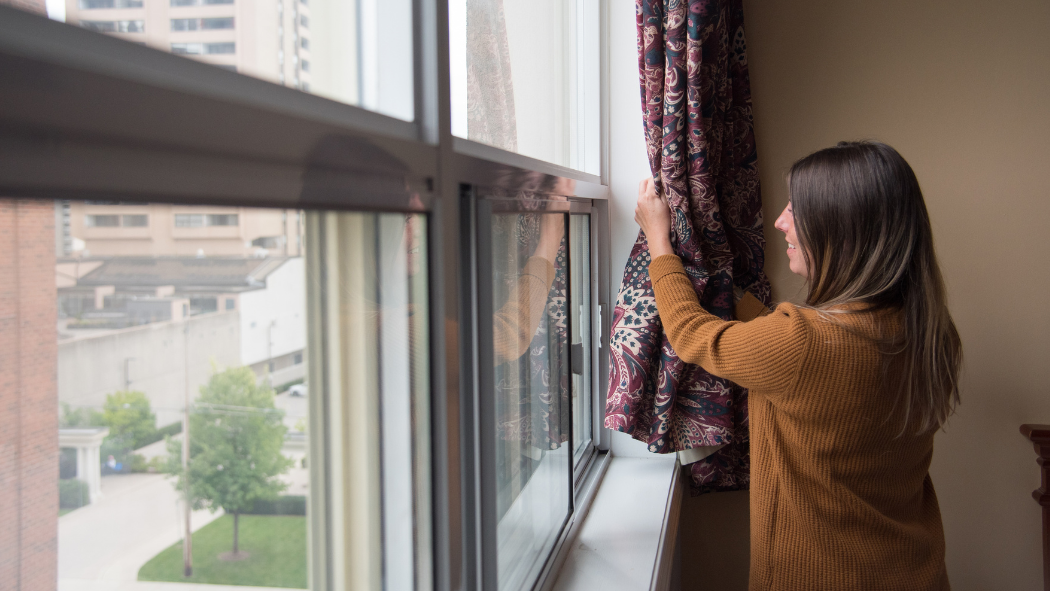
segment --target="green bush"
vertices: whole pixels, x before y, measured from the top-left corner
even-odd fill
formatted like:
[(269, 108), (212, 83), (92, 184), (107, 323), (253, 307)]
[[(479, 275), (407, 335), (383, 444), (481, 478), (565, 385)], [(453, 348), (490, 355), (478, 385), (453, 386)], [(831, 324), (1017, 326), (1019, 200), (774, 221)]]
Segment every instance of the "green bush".
[(144, 456), (140, 454), (130, 454), (128, 457), (131, 472), (136, 473), (148, 472), (148, 464)]
[(106, 426), (103, 414), (97, 410), (87, 407), (72, 409), (67, 402), (61, 403), (62, 413), (59, 424), (61, 428), (93, 427)]
[(294, 380), (277, 385), (273, 387), (274, 392), (278, 393), (282, 393), (286, 391), (292, 387), (292, 386), (304, 383), (303, 377), (298, 379)]
[(59, 481), (59, 504), (60, 508), (76, 509), (90, 503), (88, 486), (86, 482), (78, 479), (64, 479)]
[(299, 495), (287, 495), (278, 497), (272, 500), (267, 500), (259, 499), (255, 501), (251, 510), (245, 512), (245, 514), (268, 515), (283, 515), (306, 516), (306, 497)]

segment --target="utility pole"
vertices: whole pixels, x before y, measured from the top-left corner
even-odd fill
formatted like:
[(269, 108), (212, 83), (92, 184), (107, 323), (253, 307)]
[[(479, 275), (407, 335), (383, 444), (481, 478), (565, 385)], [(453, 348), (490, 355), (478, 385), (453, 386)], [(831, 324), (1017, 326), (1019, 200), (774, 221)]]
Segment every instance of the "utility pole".
[(131, 378), (130, 377), (130, 365), (131, 361), (137, 359), (133, 357), (126, 357), (124, 360), (124, 391), (130, 391)]
[(188, 578), (192, 576), (191, 504), (189, 474), (188, 469), (190, 449), (189, 440), (191, 389), (189, 373), (189, 357), (190, 317), (183, 317), (184, 327), (184, 386), (185, 404), (182, 434), (182, 464), (184, 484), (184, 518), (185, 522), (183, 552), (184, 566), (184, 577)]
[(267, 379), (270, 387), (273, 388), (274, 384), (273, 375), (270, 366), (274, 363), (273, 360), (272, 350), (273, 346), (272, 337), (272, 331), (276, 323), (276, 319), (272, 319), (267, 328)]

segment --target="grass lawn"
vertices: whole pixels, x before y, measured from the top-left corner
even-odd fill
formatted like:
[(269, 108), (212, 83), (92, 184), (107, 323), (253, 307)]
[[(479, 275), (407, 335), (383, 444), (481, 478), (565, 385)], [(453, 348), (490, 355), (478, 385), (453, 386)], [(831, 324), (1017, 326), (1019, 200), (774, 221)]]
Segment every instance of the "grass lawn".
[(232, 551), (233, 529), (233, 515), (225, 515), (192, 534), (193, 575), (189, 578), (183, 578), (182, 541), (174, 544), (147, 562), (138, 572), (138, 580), (302, 588), (307, 588), (306, 518), (301, 516), (242, 515), (240, 519), (239, 550), (250, 554), (249, 558), (238, 561), (222, 561), (218, 555)]

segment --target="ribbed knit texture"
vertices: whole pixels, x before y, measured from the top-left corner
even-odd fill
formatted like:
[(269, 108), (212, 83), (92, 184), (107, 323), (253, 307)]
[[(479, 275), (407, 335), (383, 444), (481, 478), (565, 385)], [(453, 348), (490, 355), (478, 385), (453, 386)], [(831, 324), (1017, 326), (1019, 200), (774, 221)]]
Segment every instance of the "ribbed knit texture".
[[(933, 449), (933, 433), (896, 437), (901, 423), (889, 421), (895, 396), (879, 388), (880, 356), (870, 337), (878, 330), (870, 314), (839, 315), (837, 322), (847, 322), (855, 333), (811, 310), (782, 303), (771, 313), (746, 322), (727, 322), (704, 311), (677, 255), (664, 255), (653, 260), (649, 267), (660, 318), (678, 357), (749, 389), (751, 441), (751, 552), (750, 589), (771, 591), (818, 590), (949, 590), (944, 560), (944, 538), (938, 503), (928, 471)], [(741, 305), (740, 310), (764, 311), (760, 306)]]

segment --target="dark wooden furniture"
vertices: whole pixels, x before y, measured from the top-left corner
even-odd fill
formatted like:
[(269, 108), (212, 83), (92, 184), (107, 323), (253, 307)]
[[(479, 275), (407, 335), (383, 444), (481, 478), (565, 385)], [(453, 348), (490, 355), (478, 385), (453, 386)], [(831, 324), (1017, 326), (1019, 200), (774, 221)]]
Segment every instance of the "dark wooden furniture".
[(1044, 591), (1050, 591), (1050, 425), (1026, 424), (1020, 427), (1020, 432), (1033, 443), (1038, 457), (1037, 461), (1041, 469), (1041, 487), (1032, 492), (1033, 497), (1042, 507), (1042, 534), (1043, 556)]

